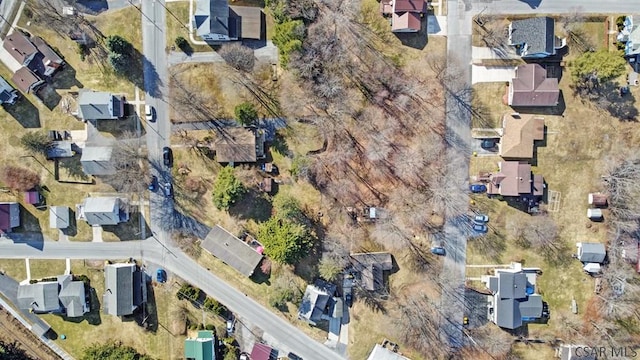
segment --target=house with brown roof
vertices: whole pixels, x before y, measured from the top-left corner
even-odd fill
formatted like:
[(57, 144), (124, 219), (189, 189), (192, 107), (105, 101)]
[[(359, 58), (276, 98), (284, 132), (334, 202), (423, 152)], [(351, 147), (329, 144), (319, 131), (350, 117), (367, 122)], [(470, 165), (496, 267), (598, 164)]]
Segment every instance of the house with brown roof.
[(547, 71), (541, 66), (537, 64), (525, 64), (517, 67), (515, 77), (510, 81), (507, 91), (508, 105), (516, 107), (521, 106), (557, 106), (560, 92), (557, 78), (547, 78)]
[(12, 77), (12, 80), (18, 89), (25, 93), (36, 93), (44, 84), (45, 86), (45, 81), (40, 78), (35, 74), (27, 67), (23, 67), (16, 71)]
[(534, 151), (534, 142), (539, 141), (544, 139), (544, 118), (538, 116), (515, 113), (512, 113), (503, 115), (502, 136), (498, 146), (500, 156), (506, 159), (532, 159)]
[(228, 127), (215, 139), (214, 143), (217, 161), (220, 163), (254, 163), (265, 156), (264, 147), (265, 138), (264, 133), (252, 129), (241, 127)]
[(382, 0), (380, 3), (380, 10), (383, 15), (391, 16), (392, 32), (419, 32), (421, 29), (422, 19), (427, 9), (425, 0)]
[(544, 178), (540, 175), (533, 175), (531, 169), (531, 164), (521, 163), (517, 161), (502, 161), (498, 163), (499, 171), (494, 174), (490, 174), (486, 192), (490, 195), (497, 195), (513, 197), (527, 195), (542, 196), (544, 191)]
[(34, 59), (39, 50), (36, 47), (22, 31), (16, 30), (5, 37), (3, 44), (4, 49), (22, 65), (24, 66), (28, 66), (30, 62)]
[(384, 288), (385, 272), (392, 271), (393, 265), (391, 254), (387, 252), (374, 252), (372, 253), (355, 253), (350, 255), (352, 267), (357, 273), (357, 282), (365, 289), (371, 291), (376, 291)]

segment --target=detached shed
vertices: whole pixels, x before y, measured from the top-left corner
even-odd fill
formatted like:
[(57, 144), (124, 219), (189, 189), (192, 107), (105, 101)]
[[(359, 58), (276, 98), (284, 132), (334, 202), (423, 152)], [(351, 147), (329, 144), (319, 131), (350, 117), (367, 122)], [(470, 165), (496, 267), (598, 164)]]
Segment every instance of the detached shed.
[(50, 228), (65, 229), (69, 226), (69, 218), (70, 218), (69, 214), (70, 212), (69, 207), (63, 206), (51, 206), (49, 214), (50, 216)]
[(603, 207), (607, 206), (607, 197), (605, 194), (597, 193), (590, 193), (588, 196), (588, 201), (589, 205), (592, 205), (598, 207)]
[(587, 217), (592, 220), (600, 220), (603, 218), (603, 214), (601, 209), (596, 208), (592, 208), (587, 210)]

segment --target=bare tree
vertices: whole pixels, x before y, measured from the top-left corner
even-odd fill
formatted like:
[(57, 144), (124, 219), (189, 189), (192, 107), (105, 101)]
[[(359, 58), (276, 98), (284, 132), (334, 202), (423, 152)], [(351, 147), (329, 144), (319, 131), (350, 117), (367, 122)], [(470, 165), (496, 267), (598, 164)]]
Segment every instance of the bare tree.
[(434, 358), (439, 358), (445, 355), (449, 349), (445, 346), (432, 346), (441, 343), (440, 338), (440, 322), (448, 320), (443, 319), (437, 308), (437, 305), (423, 293), (413, 293), (404, 298), (399, 307), (399, 317), (396, 322), (397, 332), (403, 341), (424, 353), (428, 353)]
[(225, 60), (227, 64), (236, 69), (240, 71), (247, 72), (252, 72), (255, 62), (255, 58), (253, 50), (251, 48), (244, 46), (238, 42), (227, 44), (223, 45), (219, 51), (219, 55)]
[(0, 180), (8, 187), (13, 190), (20, 191), (28, 191), (40, 184), (40, 175), (29, 169), (11, 165), (5, 165), (0, 172)]
[(125, 133), (122, 139), (116, 141), (112, 147), (111, 160), (111, 164), (115, 171), (113, 175), (104, 176), (103, 179), (112, 186), (119, 192), (132, 193), (145, 191), (149, 180), (149, 164), (146, 155), (140, 151), (140, 145), (141, 139), (130, 133)]

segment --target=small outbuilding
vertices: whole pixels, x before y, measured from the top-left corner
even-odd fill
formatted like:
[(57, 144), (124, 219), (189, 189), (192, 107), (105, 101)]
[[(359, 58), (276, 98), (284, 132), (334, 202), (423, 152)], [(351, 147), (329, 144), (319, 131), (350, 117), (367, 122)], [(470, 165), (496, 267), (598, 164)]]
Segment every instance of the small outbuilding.
[(68, 228), (70, 223), (69, 220), (70, 216), (69, 215), (70, 212), (69, 207), (63, 206), (51, 206), (49, 214), (50, 216), (50, 228), (64, 229)]
[(586, 263), (596, 263), (600, 264), (603, 263), (606, 256), (606, 250), (604, 244), (600, 243), (586, 243), (580, 242), (576, 244), (577, 248), (577, 257), (581, 262)]
[(601, 209), (597, 208), (591, 208), (587, 210), (587, 217), (591, 220), (599, 220), (603, 219), (603, 214)]
[(607, 197), (605, 194), (597, 193), (590, 193), (588, 196), (588, 204), (597, 207), (606, 207), (607, 205)]

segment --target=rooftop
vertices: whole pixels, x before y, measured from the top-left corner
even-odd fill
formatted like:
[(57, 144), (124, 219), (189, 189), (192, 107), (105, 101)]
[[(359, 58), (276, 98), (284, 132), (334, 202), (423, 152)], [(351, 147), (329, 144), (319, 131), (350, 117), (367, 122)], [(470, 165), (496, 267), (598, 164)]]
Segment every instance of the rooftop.
[(544, 119), (533, 115), (512, 114), (506, 114), (503, 118), (503, 134), (499, 143), (500, 155), (504, 158), (516, 158), (529, 159), (533, 157), (534, 141), (539, 141), (544, 139)]
[(512, 79), (509, 90), (510, 91), (509, 102), (509, 106), (556, 106), (558, 102), (560, 92), (557, 78), (547, 78), (547, 70), (538, 64), (521, 65), (516, 68), (516, 77)]
[(202, 242), (201, 247), (230, 266), (246, 276), (250, 277), (262, 259), (262, 255), (250, 246), (220, 226), (216, 224)]
[(555, 54), (555, 23), (553, 18), (549, 17), (536, 17), (519, 20), (514, 20), (511, 24), (509, 37), (510, 45), (523, 45), (520, 51), (521, 57), (535, 57), (538, 55), (546, 56), (545, 55)]
[(253, 130), (240, 127), (229, 127), (224, 130), (215, 140), (216, 160), (221, 163), (253, 163), (257, 161), (256, 146), (256, 136)]

